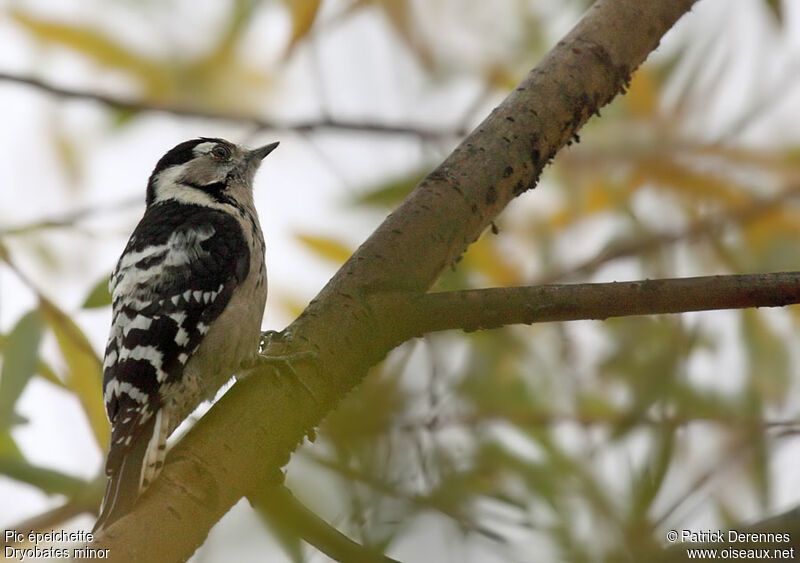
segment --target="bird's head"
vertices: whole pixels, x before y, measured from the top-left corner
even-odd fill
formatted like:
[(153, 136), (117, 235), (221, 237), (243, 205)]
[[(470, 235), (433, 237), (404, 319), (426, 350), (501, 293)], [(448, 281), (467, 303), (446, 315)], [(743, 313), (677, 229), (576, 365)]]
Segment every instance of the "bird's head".
[(147, 206), (167, 200), (175, 200), (187, 203), (209, 204), (218, 203), (223, 204), (238, 200), (243, 197), (250, 197), (254, 175), (264, 157), (278, 146), (276, 142), (251, 150), (246, 149), (222, 139), (214, 138), (199, 138), (180, 143), (169, 151), (158, 161), (148, 181), (147, 196)]

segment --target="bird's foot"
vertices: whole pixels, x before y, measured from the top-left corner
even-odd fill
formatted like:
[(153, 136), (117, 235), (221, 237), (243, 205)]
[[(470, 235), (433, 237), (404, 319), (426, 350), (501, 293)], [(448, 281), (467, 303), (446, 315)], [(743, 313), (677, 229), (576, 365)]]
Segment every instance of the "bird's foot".
[(258, 353), (244, 362), (241, 367), (245, 370), (250, 370), (260, 367), (269, 367), (279, 376), (287, 372), (292, 375), (294, 380), (299, 383), (310, 396), (318, 403), (320, 402), (315, 394), (297, 373), (293, 365), (299, 361), (310, 361), (316, 370), (317, 353), (311, 350), (304, 350), (282, 354), (267, 354), (263, 352), (273, 344), (286, 344), (292, 341), (291, 333), (287, 331), (278, 332), (274, 331), (265, 331), (261, 336)]

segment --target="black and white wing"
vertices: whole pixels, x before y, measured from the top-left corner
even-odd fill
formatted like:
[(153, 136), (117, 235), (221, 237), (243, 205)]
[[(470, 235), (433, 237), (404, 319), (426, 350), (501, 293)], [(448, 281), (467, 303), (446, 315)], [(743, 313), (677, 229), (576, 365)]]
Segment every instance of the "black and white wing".
[(105, 354), (103, 384), (105, 406), (112, 425), (111, 443), (106, 464), (106, 473), (110, 479), (97, 528), (107, 524), (129, 511), (139, 492), (147, 487), (148, 476), (156, 474), (163, 459), (169, 421), (164, 419), (160, 390), (182, 378), (184, 367), (203, 339), (211, 324), (224, 310), (235, 288), (244, 280), (249, 270), (249, 250), (238, 222), (230, 215), (210, 208), (167, 201), (150, 207), (134, 231), (110, 281), (113, 315), (111, 331)]

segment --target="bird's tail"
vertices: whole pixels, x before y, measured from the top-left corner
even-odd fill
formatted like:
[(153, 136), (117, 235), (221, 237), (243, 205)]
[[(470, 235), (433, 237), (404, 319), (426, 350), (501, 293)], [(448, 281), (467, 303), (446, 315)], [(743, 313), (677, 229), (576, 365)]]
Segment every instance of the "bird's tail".
[[(159, 410), (141, 425), (136, 436), (132, 437), (128, 445), (124, 441), (116, 443), (113, 434), (106, 469), (109, 478), (99, 516), (92, 531), (98, 532), (131, 511), (138, 497), (150, 484), (160, 472), (166, 452), (166, 441), (168, 429), (168, 421), (163, 408)], [(117, 448), (124, 451), (113, 452)]]

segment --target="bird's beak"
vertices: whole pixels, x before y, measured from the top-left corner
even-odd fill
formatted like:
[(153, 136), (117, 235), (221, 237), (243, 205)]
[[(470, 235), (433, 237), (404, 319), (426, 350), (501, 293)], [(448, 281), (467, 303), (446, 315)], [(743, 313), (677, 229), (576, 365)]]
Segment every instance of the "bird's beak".
[(274, 142), (261, 147), (255, 149), (251, 151), (247, 154), (247, 159), (249, 162), (253, 162), (257, 163), (258, 161), (262, 160), (276, 148), (279, 144), (279, 142)]

